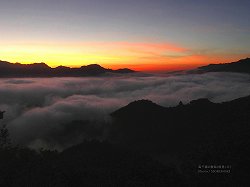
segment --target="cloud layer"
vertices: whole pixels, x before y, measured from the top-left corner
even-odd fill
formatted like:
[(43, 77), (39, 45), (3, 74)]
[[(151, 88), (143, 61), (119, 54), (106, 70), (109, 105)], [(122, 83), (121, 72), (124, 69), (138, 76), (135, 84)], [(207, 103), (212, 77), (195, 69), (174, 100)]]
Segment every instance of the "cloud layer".
[(28, 145), (32, 147), (42, 146), (53, 148), (63, 148), (81, 141), (86, 138), (105, 138), (106, 129), (110, 121), (109, 114), (119, 108), (135, 100), (142, 99), (149, 99), (163, 106), (176, 106), (181, 99), (185, 104), (194, 99), (203, 98), (208, 98), (212, 101), (219, 102), (230, 100), (250, 94), (250, 76), (245, 74), (229, 73), (208, 73), (197, 75), (161, 76), (141, 76), (125, 77), (127, 76), (117, 77), (85, 78), (38, 78), (16, 79), (0, 79), (0, 109), (7, 111), (3, 123), (7, 123), (13, 140), (15, 143)]

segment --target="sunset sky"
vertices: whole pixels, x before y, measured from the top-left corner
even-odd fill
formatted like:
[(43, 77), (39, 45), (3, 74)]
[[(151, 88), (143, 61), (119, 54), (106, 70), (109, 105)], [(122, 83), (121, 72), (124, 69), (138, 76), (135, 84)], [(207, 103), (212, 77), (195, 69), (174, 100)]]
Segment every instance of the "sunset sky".
[(0, 59), (12, 62), (29, 63), (44, 62), (53, 67), (61, 65), (76, 67), (88, 64), (96, 63), (109, 68), (128, 68), (145, 71), (186, 69), (210, 63), (230, 62), (243, 58), (250, 57), (250, 15), (249, 10), (250, 4), (249, 0), (167, 0), (3, 0), (0, 4)]

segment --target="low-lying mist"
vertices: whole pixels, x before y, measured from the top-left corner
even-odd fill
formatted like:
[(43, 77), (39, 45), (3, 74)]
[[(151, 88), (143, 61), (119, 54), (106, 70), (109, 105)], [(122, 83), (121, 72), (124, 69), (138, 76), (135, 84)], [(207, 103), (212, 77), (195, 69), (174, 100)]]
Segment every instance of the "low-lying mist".
[(0, 79), (0, 109), (6, 111), (4, 118), (1, 122), (7, 124), (13, 141), (15, 143), (32, 147), (39, 147), (56, 148), (61, 149), (86, 139), (96, 138), (101, 139), (105, 139), (107, 132), (108, 125), (111, 121), (109, 114), (132, 101), (142, 99), (148, 99), (163, 106), (176, 106), (180, 100), (184, 103), (200, 98), (208, 98), (214, 102), (220, 102), (230, 100), (250, 94), (250, 76), (246, 74), (230, 73), (207, 73), (194, 75), (164, 76), (155, 75), (145, 76), (134, 76), (87, 78), (22, 78)]

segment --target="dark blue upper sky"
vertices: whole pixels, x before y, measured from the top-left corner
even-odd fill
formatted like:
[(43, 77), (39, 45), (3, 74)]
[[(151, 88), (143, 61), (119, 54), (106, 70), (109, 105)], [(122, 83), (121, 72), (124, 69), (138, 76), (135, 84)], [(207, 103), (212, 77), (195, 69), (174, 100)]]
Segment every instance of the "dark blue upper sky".
[(201, 54), (205, 53), (214, 54), (249, 54), (250, 42), (250, 26), (249, 22), (250, 18), (249, 10), (250, 4), (249, 0), (176, 0), (2, 0), (0, 4), (0, 21), (1, 25), (0, 36), (0, 42), (4, 43), (53, 41), (54, 42), (124, 42), (168, 42), (177, 44)]

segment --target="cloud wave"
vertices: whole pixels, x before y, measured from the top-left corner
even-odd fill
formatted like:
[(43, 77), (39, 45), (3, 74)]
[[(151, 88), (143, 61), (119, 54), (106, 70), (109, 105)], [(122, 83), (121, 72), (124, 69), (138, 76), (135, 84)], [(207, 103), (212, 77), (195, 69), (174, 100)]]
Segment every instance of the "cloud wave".
[(109, 114), (119, 108), (135, 100), (142, 99), (149, 99), (163, 106), (175, 106), (181, 100), (185, 103), (198, 98), (208, 98), (215, 102), (220, 102), (230, 100), (250, 94), (250, 76), (245, 74), (229, 73), (209, 73), (197, 75), (161, 76), (157, 75), (147, 76), (137, 76), (129, 77), (125, 76), (119, 77), (83, 78), (40, 78), (6, 79), (0, 79), (0, 109), (7, 111), (4, 121), (1, 123), (7, 123), (14, 142), (20, 144), (36, 147), (42, 146), (53, 148), (63, 148), (79, 142), (87, 138), (105, 138), (105, 134), (110, 120)]

